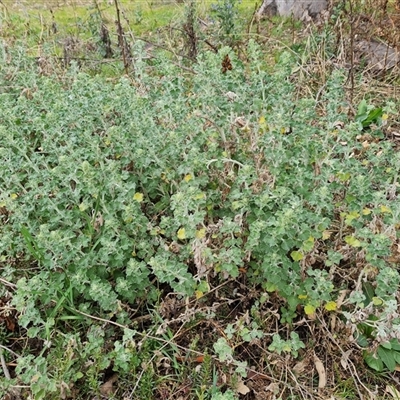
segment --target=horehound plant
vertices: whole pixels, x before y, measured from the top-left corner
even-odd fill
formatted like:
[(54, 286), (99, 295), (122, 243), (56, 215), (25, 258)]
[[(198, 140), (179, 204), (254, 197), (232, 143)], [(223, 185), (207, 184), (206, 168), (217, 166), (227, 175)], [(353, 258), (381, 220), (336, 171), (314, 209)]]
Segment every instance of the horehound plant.
[[(0, 156), (4, 161), (0, 179), (2, 279), (17, 284), (11, 300), (19, 315), (19, 325), (27, 340), (40, 345), (21, 348), (14, 382), (23, 382), (36, 398), (52, 398), (80, 383), (84, 373), (91, 378), (84, 384), (86, 393), (95, 393), (96, 378), (109, 368), (125, 377), (133, 373), (145, 394), (155, 375), (152, 362), (167, 345), (175, 352), (174, 337), (160, 340), (169, 330), (143, 338), (130, 315), (154, 308), (168, 294), (195, 302), (242, 277), (265, 298), (244, 324), (216, 330), (226, 342), (215, 340), (215, 344), (229, 346), (237, 374), (244, 376), (249, 365), (234, 352), (245, 343), (258, 343), (260, 336), (267, 339), (270, 350), (302, 357), (307, 337), (300, 337), (295, 324), (305, 319), (313, 323), (317, 316), (340, 315), (357, 332), (395, 350), (399, 324), (395, 312), (398, 300), (397, 241), (400, 206), (396, 199), (400, 155), (384, 137), (384, 123), (392, 118), (391, 103), (382, 106), (382, 115), (367, 127), (350, 116), (343, 88), (346, 76), (343, 70), (334, 70), (316, 101), (314, 97), (296, 98), (293, 78), (296, 57), (283, 51), (272, 73), (265, 70), (260, 47), (251, 40), (246, 51), (246, 65), (226, 46), (217, 53), (200, 53), (193, 74), (187, 75), (167, 58), (156, 60), (156, 70), (142, 58), (135, 64), (135, 75), (110, 82), (100, 76), (88, 76), (75, 64), (60, 78), (38, 74), (36, 65), (20, 51), (2, 51), (0, 82), (2, 111)], [(260, 314), (265, 306), (276, 319), (267, 329)], [(233, 68), (222, 73), (221, 61), (228, 54)], [(112, 328), (104, 332), (95, 330), (94, 321), (106, 323)], [(337, 298), (343, 289), (350, 292), (339, 304)], [(294, 332), (285, 338), (274, 335), (286, 330)], [(369, 337), (365, 335), (364, 325), (374, 328)], [(234, 335), (235, 327), (246, 328), (239, 336)], [(68, 358), (59, 359), (66, 349)], [(261, 319), (253, 326), (251, 318)], [(217, 345), (214, 356), (222, 352)]]

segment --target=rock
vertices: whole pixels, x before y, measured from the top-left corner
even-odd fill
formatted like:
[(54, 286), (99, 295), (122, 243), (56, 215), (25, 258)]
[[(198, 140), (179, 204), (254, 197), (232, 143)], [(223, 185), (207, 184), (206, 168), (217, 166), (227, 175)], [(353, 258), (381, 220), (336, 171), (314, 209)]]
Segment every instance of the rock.
[(358, 59), (364, 59), (367, 65), (368, 69), (374, 72), (380, 72), (388, 70), (394, 67), (400, 63), (400, 52), (394, 48), (382, 42), (374, 40), (361, 40), (355, 43), (355, 53)]
[(313, 18), (317, 17), (320, 13), (328, 8), (328, 0), (264, 0), (260, 8), (257, 13), (257, 17), (260, 18), (265, 15), (270, 16), (276, 15), (289, 17), (293, 15), (294, 18), (300, 19), (304, 19)]

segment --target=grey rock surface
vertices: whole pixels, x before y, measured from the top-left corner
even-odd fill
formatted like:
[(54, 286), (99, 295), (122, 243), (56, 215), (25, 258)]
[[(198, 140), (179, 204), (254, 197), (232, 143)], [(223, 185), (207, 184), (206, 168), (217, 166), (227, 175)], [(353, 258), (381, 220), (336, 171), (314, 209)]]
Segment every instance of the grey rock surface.
[(289, 16), (293, 15), (294, 17), (299, 19), (303, 19), (311, 17), (314, 18), (320, 13), (328, 8), (328, 0), (264, 0), (263, 3), (257, 13), (257, 15), (260, 19), (263, 15), (273, 16), (276, 15), (285, 16)]
[(400, 52), (396, 49), (382, 42), (377, 41), (372, 39), (373, 40), (361, 40), (355, 43), (355, 52), (359, 59), (364, 59), (366, 62), (369, 69), (375, 72), (384, 71), (390, 69), (394, 67), (400, 63)]

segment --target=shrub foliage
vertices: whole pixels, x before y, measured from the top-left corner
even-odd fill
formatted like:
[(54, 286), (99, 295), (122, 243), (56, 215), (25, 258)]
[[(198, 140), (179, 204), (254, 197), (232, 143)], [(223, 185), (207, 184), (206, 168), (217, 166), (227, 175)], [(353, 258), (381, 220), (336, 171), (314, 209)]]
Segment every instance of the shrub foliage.
[[(141, 364), (135, 351), (126, 352), (134, 333), (129, 331), (109, 355), (97, 353), (104, 342), (104, 333), (90, 329), (83, 345), (79, 334), (71, 334), (68, 324), (83, 319), (81, 312), (105, 317), (113, 315), (120, 324), (131, 324), (123, 305), (156, 304), (160, 296), (171, 291), (186, 296), (202, 296), (219, 282), (245, 274), (249, 282), (278, 299), (280, 322), (291, 324), (299, 314), (314, 315), (316, 311), (339, 312), (336, 300), (340, 290), (349, 289), (344, 317), (355, 326), (364, 322), (366, 309), (375, 333), (370, 338), (387, 341), (399, 334), (396, 293), (400, 277), (395, 267), (400, 204), (396, 199), (400, 155), (384, 137), (383, 126), (393, 107), (389, 102), (371, 126), (350, 118), (342, 87), (346, 77), (340, 69), (333, 72), (320, 98), (297, 98), (294, 56), (283, 52), (273, 72), (267, 72), (258, 46), (250, 41), (245, 64), (226, 46), (217, 54), (201, 53), (192, 74), (185, 74), (166, 58), (154, 60), (151, 66), (140, 59), (141, 47), (137, 44), (134, 75), (114, 81), (84, 73), (74, 64), (62, 78), (40, 74), (36, 63), (23, 55), (23, 51), (2, 52), (0, 79), (1, 174), (0, 181), (2, 278), (18, 283), (12, 301), (20, 315), (19, 325), (27, 330), (29, 337), (42, 340), (46, 348), (38, 358), (28, 354), (20, 358), (18, 372), (25, 382), (35, 385), (37, 398), (58, 387), (68, 371), (71, 382), (82, 378), (70, 362), (47, 373), (46, 354), (56, 358), (54, 342), (61, 341), (70, 351), (98, 357), (105, 369), (111, 364), (123, 371)], [(346, 276), (355, 273), (361, 276), (358, 287), (348, 287)], [(233, 69), (221, 73), (221, 62), (228, 53)]]

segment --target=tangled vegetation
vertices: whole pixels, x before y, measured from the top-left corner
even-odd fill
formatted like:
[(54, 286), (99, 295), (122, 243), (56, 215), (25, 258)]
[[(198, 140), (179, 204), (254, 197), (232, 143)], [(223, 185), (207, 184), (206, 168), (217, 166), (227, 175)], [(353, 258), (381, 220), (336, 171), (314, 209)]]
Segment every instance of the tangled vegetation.
[[(42, 44), (36, 56), (23, 37), (0, 44), (1, 159), (0, 192), (0, 356), (4, 379), (0, 383), (1, 398), (10, 399), (249, 399), (398, 398), (400, 351), (399, 282), (400, 243), (398, 79), (395, 69), (367, 79), (381, 90), (377, 96), (363, 89), (366, 75), (360, 66), (349, 69), (337, 58), (337, 22), (354, 9), (335, 9), (335, 21), (326, 21), (305, 37), (290, 21), (274, 20), (246, 25), (251, 31), (270, 24), (279, 36), (282, 30), (298, 32), (300, 40), (283, 45), (271, 35), (273, 54), (266, 54), (261, 32), (250, 39), (244, 32), (237, 1), (221, 1), (209, 11), (214, 18), (207, 37), (198, 25), (200, 13), (191, 2), (185, 4), (180, 35), (165, 36), (149, 57), (148, 36), (134, 40), (121, 20), (107, 42), (100, 5), (92, 11), (104, 38), (56, 48), (63, 56)], [(89, 62), (81, 57), (82, 43), (100, 59)], [(171, 54), (166, 37), (174, 41), (181, 52)]]

